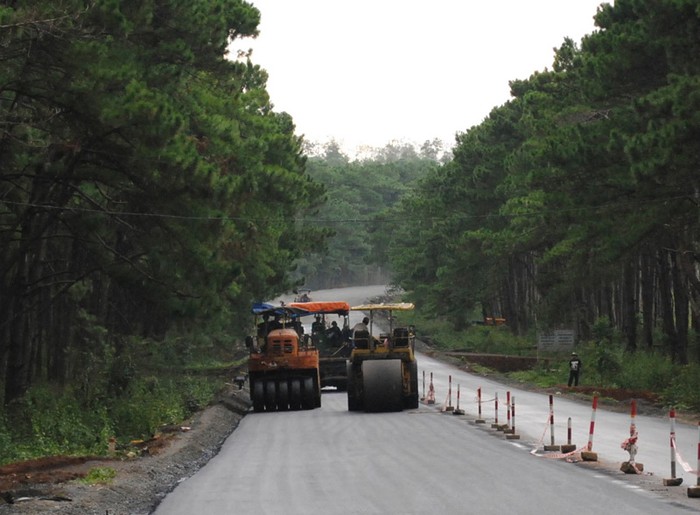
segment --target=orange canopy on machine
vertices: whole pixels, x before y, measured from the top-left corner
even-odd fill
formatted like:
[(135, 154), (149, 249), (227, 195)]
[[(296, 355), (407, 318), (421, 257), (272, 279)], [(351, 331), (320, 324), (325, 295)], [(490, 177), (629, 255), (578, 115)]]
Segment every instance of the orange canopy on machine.
[(347, 315), (350, 309), (350, 305), (346, 302), (338, 301), (313, 301), (311, 302), (293, 302), (288, 305), (292, 307), (305, 310), (309, 312), (309, 314), (332, 314)]

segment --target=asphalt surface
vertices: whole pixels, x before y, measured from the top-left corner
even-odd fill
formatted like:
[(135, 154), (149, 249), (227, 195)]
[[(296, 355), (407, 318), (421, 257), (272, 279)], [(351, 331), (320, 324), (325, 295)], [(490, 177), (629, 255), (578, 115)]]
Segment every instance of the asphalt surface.
[(606, 470), (533, 456), (526, 443), (506, 440), (488, 428), (428, 406), (398, 413), (368, 414), (347, 411), (344, 393), (325, 393), (322, 408), (309, 411), (248, 414), (217, 455), (194, 476), (179, 485), (162, 503), (156, 514), (293, 514), (322, 513), (327, 514), (520, 513), (574, 513), (661, 514), (688, 512), (683, 507), (663, 497), (628, 483)]
[[(644, 473), (630, 476), (619, 471), (619, 464), (630, 457), (620, 446), (629, 433), (630, 414), (611, 412), (599, 407), (596, 411), (592, 447), (599, 460), (591, 462), (561, 459), (544, 452), (543, 444), (550, 444), (549, 396), (503, 385), (419, 354), (419, 375), (432, 373), (436, 403), (397, 413), (368, 413), (348, 412), (345, 392), (324, 392), (321, 408), (307, 411), (248, 414), (212, 460), (194, 476), (181, 483), (158, 507), (156, 514), (319, 514), (516, 513), (520, 514), (569, 513), (663, 514), (700, 512), (700, 499), (689, 499), (685, 493), (688, 486), (696, 484), (697, 477), (677, 466), (677, 476), (685, 479), (682, 487), (664, 487), (661, 480), (670, 476), (669, 419), (639, 416), (634, 418), (639, 435), (637, 462), (644, 465)], [(572, 443), (581, 449), (589, 443), (592, 405), (558, 397), (554, 398), (555, 444), (566, 443), (568, 417), (572, 418)], [(313, 300), (345, 300), (355, 305), (384, 291), (381, 287), (312, 292)], [(508, 390), (515, 403), (515, 439), (490, 427), (496, 416), (494, 398), (497, 392), (500, 402), (499, 423), (506, 423), (505, 397)], [(675, 428), (681, 456), (695, 459), (698, 439), (697, 426), (678, 423)], [(482, 423), (477, 423), (478, 411), (476, 392), (482, 389)], [(466, 414), (455, 416), (449, 409), (457, 407), (457, 384), (460, 389), (459, 407)], [(452, 376), (452, 402), (448, 402), (448, 378)], [(351, 313), (359, 319), (362, 313)]]

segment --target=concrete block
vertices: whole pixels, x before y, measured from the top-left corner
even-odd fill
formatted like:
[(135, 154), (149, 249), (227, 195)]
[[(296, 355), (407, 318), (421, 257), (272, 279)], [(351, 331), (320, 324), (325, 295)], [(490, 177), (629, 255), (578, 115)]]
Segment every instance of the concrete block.
[(621, 464), (620, 470), (627, 474), (638, 474), (643, 472), (644, 468), (643, 464), (638, 462), (633, 463), (626, 461)]
[(663, 485), (666, 486), (679, 486), (683, 483), (683, 478), (666, 478), (664, 479), (663, 480)]
[(598, 461), (598, 458), (597, 453), (590, 451), (582, 451), (581, 453), (581, 457), (583, 461)]

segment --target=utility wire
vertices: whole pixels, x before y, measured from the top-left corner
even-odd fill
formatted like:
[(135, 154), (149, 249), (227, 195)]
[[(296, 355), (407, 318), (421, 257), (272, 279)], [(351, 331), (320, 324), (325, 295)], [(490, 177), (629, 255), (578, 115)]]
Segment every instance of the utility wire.
[[(162, 213), (127, 212), (97, 209), (11, 201), (1, 201), (5, 204), (49, 210), (99, 214), (123, 217), (140, 217), (170, 219), (200, 221), (231, 221), (265, 223), (287, 222), (321, 224), (389, 223), (449, 220), (448, 216), (438, 216), (422, 218), (399, 218), (391, 219), (357, 218), (328, 219), (320, 218), (261, 218), (222, 216), (199, 216)], [(691, 198), (687, 195), (606, 203), (596, 206), (586, 206), (540, 210), (526, 211), (518, 213), (491, 213), (480, 215), (459, 213), (456, 217), (464, 220), (469, 219), (509, 218), (538, 217), (555, 214), (595, 212), (607, 209), (620, 209), (642, 205), (644, 206)]]

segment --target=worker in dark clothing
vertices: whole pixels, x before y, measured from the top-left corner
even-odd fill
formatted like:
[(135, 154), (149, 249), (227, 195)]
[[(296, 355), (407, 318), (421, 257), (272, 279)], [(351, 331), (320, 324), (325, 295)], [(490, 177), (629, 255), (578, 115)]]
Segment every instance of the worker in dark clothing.
[(334, 346), (339, 345), (342, 340), (342, 332), (338, 325), (336, 321), (332, 321), (331, 325), (326, 331), (326, 336), (331, 345)]
[(573, 383), (573, 385), (578, 387), (580, 373), (582, 366), (582, 362), (578, 356), (576, 352), (572, 352), (571, 358), (569, 362), (569, 373), (568, 386), (571, 387)]
[(322, 320), (320, 315), (316, 315), (315, 320), (312, 324), (312, 335), (317, 333), (321, 333), (325, 331), (325, 326)]
[(262, 318), (262, 322), (257, 325), (258, 330), (257, 331), (257, 336), (265, 338), (273, 326), (273, 322), (269, 321), (269, 314), (265, 313)]

